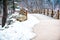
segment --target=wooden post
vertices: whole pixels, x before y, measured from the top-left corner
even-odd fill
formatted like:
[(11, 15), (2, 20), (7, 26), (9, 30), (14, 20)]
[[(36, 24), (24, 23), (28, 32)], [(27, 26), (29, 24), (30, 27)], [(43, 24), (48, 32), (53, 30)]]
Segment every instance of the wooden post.
[(53, 17), (53, 8), (52, 10), (51, 17)]
[(59, 19), (59, 10), (57, 10), (57, 19)]
[(43, 13), (43, 8), (41, 11), (42, 15)]
[(40, 8), (39, 10), (39, 15), (40, 13)]
[(2, 22), (2, 26), (3, 28), (6, 22), (7, 16), (7, 0), (3, 0), (3, 13)]
[(45, 16), (45, 8), (43, 11), (43, 12)]
[(26, 21), (27, 19), (27, 9), (26, 11)]
[(49, 16), (51, 16), (52, 11), (53, 10), (49, 9)]
[(45, 15), (47, 15), (47, 9), (45, 9)]
[(49, 9), (47, 9), (47, 17), (49, 14)]
[(42, 9), (40, 9), (40, 14), (42, 14)]
[(44, 16), (45, 14), (45, 8), (44, 10)]
[(42, 9), (42, 14), (44, 14), (44, 9)]
[(60, 18), (60, 9), (59, 11), (59, 20)]

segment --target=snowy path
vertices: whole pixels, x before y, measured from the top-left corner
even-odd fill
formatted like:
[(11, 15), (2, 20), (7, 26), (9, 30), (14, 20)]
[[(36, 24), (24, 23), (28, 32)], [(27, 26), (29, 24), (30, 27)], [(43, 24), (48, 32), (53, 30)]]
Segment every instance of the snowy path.
[(56, 20), (54, 18), (41, 14), (31, 14), (39, 20)]
[(34, 16), (39, 19), (40, 22), (34, 26), (34, 32), (36, 33), (36, 37), (33, 39), (31, 40), (60, 40), (60, 20), (54, 19), (50, 17), (46, 16), (42, 14), (31, 14)]
[(60, 20), (40, 20), (40, 23), (36, 24), (34, 27), (34, 32), (36, 33), (36, 37), (33, 39), (31, 40), (60, 40)]

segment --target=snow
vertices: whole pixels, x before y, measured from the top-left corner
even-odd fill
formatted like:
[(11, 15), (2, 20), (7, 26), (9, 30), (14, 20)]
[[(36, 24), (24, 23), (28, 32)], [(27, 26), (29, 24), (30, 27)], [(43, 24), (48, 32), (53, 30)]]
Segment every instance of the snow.
[(20, 11), (20, 9), (15, 9), (15, 11)]
[[(15, 19), (18, 17), (19, 13), (16, 12), (13, 14), (9, 17), (8, 18), (7, 20), (13, 20), (11, 24), (9, 25), (8, 26), (6, 22), (5, 28), (6, 27), (10, 27), (8, 28), (3, 29), (5, 30), (0, 30), (0, 40), (29, 40), (36, 36), (36, 35), (33, 31), (33, 29), (34, 25), (38, 23), (42, 20), (56, 20), (51, 17), (41, 14), (28, 14), (28, 17), (26, 21), (20, 22)], [(0, 27), (1, 29), (1, 24)]]
[(31, 14), (39, 20), (55, 20), (55, 19), (49, 16), (44, 15), (42, 14), (36, 13), (38, 14), (34, 13), (36, 14)]
[(35, 17), (32, 15), (28, 14), (28, 19), (26, 21), (20, 22), (16, 20), (14, 19), (16, 18), (11, 18), (11, 17), (16, 15), (17, 14), (13, 14), (13, 15), (9, 17), (13, 20), (14, 20), (14, 23), (13, 23), (9, 25), (4, 25), (10, 28), (5, 29), (7, 28), (3, 29), (5, 30), (0, 30), (0, 40), (29, 40), (36, 36), (36, 35), (33, 31), (33, 29), (32, 29), (35, 24), (39, 23), (39, 20)]

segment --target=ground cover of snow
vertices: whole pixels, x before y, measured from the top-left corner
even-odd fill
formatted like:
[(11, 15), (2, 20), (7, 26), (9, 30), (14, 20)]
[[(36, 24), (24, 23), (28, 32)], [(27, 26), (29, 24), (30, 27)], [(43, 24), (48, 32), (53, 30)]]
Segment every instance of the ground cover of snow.
[[(45, 16), (47, 15), (39, 14), (28, 14), (28, 19), (26, 21), (20, 22), (15, 19), (16, 18), (11, 18), (13, 15), (14, 17), (20, 14), (17, 13), (16, 15), (16, 13), (11, 16), (9, 18), (15, 22), (10, 24), (11, 25), (5, 25), (10, 28), (7, 29), (6, 27), (4, 30), (0, 30), (0, 40), (29, 40), (36, 36), (35, 32), (34, 34), (32, 27), (33, 29), (34, 25), (40, 22), (40, 20), (56, 20), (51, 17)], [(0, 26), (1, 28), (1, 24)], [(9, 20), (9, 19), (8, 18), (8, 20)]]
[(37, 13), (39, 14), (32, 14), (33, 16), (40, 20), (55, 20), (55, 19), (49, 16), (48, 16), (41, 14)]
[[(20, 22), (16, 20), (13, 18), (14, 21), (15, 22), (9, 25), (6, 26), (10, 28), (5, 28), (4, 30), (0, 30), (0, 40), (29, 40), (36, 36), (36, 34), (34, 33), (32, 28), (34, 28), (32, 27), (40, 21), (35, 17), (29, 14), (28, 15), (28, 19), (26, 21)], [(1, 24), (0, 26), (1, 28)], [(14, 16), (15, 16), (15, 15), (14, 14)]]

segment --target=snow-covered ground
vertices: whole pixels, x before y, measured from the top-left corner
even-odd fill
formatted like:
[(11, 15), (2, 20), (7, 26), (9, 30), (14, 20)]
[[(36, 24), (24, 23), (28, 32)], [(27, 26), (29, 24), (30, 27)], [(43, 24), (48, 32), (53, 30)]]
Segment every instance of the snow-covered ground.
[(33, 39), (31, 40), (60, 40), (60, 20), (40, 20), (40, 22), (34, 26), (34, 32), (36, 33), (36, 37)]
[(34, 28), (32, 27), (40, 21), (35, 17), (29, 14), (28, 15), (28, 19), (26, 21), (20, 22), (16, 20), (15, 19), (14, 23), (11, 24), (6, 27), (8, 27), (9, 26), (9, 28), (6, 29), (6, 28), (4, 30), (0, 30), (0, 40), (29, 40), (36, 36), (36, 34), (34, 33), (32, 28)]
[(33, 16), (40, 20), (54, 20), (54, 18), (41, 14), (32, 14)]
[[(0, 30), (0, 40), (29, 40), (36, 36), (35, 32), (34, 34), (32, 27), (33, 29), (34, 25), (40, 22), (40, 20), (56, 20), (52, 18), (44, 15), (42, 14), (28, 14), (28, 19), (26, 21), (20, 22), (16, 20), (15, 19), (14, 17), (14, 23), (10, 24), (11, 25), (7, 25), (5, 26), (10, 28), (5, 28), (4, 30)], [(17, 14), (13, 14), (13, 16), (17, 16)], [(11, 15), (10, 17), (12, 17)], [(0, 27), (1, 27), (1, 26), (0, 25)]]

